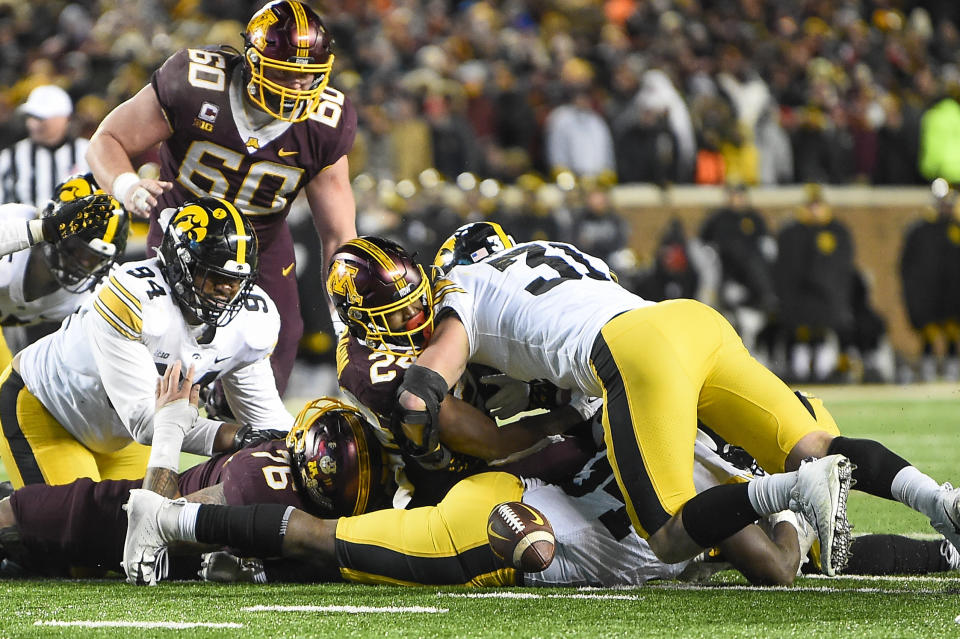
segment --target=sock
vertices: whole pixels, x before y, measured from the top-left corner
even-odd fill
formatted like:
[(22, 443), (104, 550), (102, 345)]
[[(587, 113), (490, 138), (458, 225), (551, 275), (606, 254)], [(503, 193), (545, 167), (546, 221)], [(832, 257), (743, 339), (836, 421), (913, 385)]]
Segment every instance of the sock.
[(710, 548), (757, 520), (758, 514), (754, 511), (747, 493), (747, 483), (715, 486), (693, 497), (682, 507), (681, 518), (684, 528), (690, 537), (703, 548)]
[(891, 486), (892, 498), (931, 518), (936, 511), (938, 503), (939, 486), (936, 481), (912, 466), (907, 466), (898, 472), (893, 479)]
[(950, 567), (941, 550), (942, 540), (919, 540), (897, 535), (864, 535), (853, 539), (850, 560), (843, 574), (866, 575), (911, 574), (923, 574), (948, 571)]
[(789, 509), (790, 493), (797, 481), (797, 471), (757, 477), (748, 483), (748, 496), (752, 507), (760, 515), (769, 515)]
[(281, 557), (282, 542), (289, 518), (295, 508), (279, 504), (258, 504), (249, 506), (201, 505), (197, 514), (195, 526), (195, 537), (198, 542), (229, 546), (235, 549), (242, 555), (261, 557)]
[(872, 440), (851, 438), (838, 436), (831, 441), (827, 454), (842, 454), (858, 467), (853, 471), (852, 478), (856, 483), (855, 488), (860, 491), (887, 499), (896, 499), (891, 493), (892, 482), (897, 473), (910, 465), (908, 461), (897, 455), (878, 442)]
[(186, 503), (179, 511), (176, 527), (176, 534), (177, 538), (184, 541), (197, 542), (195, 530), (197, 517), (201, 504), (197, 503)]

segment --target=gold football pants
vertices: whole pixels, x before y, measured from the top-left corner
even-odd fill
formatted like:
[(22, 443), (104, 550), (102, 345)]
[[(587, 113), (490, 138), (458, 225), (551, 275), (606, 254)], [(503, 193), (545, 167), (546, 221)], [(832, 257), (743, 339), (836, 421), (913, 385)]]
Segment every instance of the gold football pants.
[(625, 312), (606, 323), (592, 348), (591, 362), (604, 390), (603, 427), (608, 456), (634, 526), (643, 537), (654, 533), (696, 493), (693, 480), (693, 452), (698, 420), (730, 442), (747, 450), (767, 472), (783, 472), (786, 457), (801, 437), (818, 430), (839, 434), (831, 418), (818, 423), (800, 399), (773, 373), (751, 356), (731, 325), (713, 308), (692, 300), (673, 300)]
[(138, 479), (144, 476), (151, 448), (135, 442), (117, 451), (109, 453), (96, 453), (87, 448), (66, 431), (26, 387), (22, 379), (9, 365), (0, 377), (0, 457), (14, 487), (19, 488), (27, 484), (45, 483), (51, 485), (67, 484), (81, 477), (88, 477), (96, 481), (104, 479)]
[(389, 509), (339, 519), (336, 531), (336, 552), (342, 578), (349, 581), (364, 583), (426, 585), (507, 586), (516, 584), (516, 570), (505, 567), (488, 546), (487, 529), (488, 516), (495, 506), (505, 501), (519, 501), (523, 493), (523, 482), (515, 476), (500, 472), (488, 472), (469, 477), (457, 483), (437, 506), (420, 507), (409, 510)]

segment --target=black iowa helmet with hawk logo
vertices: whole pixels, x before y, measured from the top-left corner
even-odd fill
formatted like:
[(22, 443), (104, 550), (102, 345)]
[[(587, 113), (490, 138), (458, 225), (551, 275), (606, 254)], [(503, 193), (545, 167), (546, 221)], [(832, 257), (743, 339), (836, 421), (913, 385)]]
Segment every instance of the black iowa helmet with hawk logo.
[(333, 398), (323, 397), (308, 403), (300, 412), (286, 439), (295, 483), (314, 505), (313, 512), (323, 517), (351, 516), (388, 506), (389, 495), (386, 488), (390, 481), (388, 465), (384, 463), (384, 453), (370, 426), (358, 410)]
[(226, 326), (241, 309), (257, 277), (258, 267), (258, 247), (255, 232), (250, 222), (229, 201), (211, 197), (203, 197), (185, 203), (174, 211), (166, 227), (158, 252), (164, 276), (181, 308), (202, 322), (212, 326)]
[(424, 271), (401, 246), (385, 238), (366, 236), (351, 240), (338, 248), (331, 261), (327, 287), (340, 317), (354, 336), (364, 341), (370, 348), (402, 356), (417, 355), (425, 345), (433, 328), (433, 316), (431, 283)]

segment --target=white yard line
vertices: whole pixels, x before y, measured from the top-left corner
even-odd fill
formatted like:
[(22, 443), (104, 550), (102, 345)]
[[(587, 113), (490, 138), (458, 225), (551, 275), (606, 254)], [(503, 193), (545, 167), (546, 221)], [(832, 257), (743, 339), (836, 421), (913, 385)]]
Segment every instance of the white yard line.
[(449, 609), (443, 608), (414, 606), (401, 607), (395, 606), (380, 607), (364, 606), (334, 605), (323, 606), (299, 605), (284, 606), (277, 605), (259, 605), (240, 608), (244, 612), (335, 612), (359, 614), (372, 613), (449, 613)]
[(243, 628), (243, 624), (228, 622), (223, 623), (201, 622), (148, 622), (126, 621), (68, 621), (48, 620), (46, 621), (35, 621), (34, 626), (78, 627), (93, 628), (130, 628), (153, 629), (179, 629), (204, 628)]
[(438, 593), (438, 596), (444, 596), (448, 597), (478, 599), (488, 598), (511, 599), (583, 599), (606, 600), (640, 600), (641, 597), (633, 595), (590, 593), (552, 594), (547, 595), (525, 592), (484, 592), (482, 593)]

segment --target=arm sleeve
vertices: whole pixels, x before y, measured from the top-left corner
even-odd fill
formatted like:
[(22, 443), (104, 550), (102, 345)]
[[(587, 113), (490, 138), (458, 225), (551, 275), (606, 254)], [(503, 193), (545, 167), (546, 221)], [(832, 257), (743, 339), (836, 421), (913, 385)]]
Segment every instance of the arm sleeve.
[(30, 241), (33, 239), (29, 229), (29, 221), (17, 219), (0, 219), (0, 256), (5, 256), (24, 249), (40, 241), (40, 238), (36, 238), (36, 241)]
[(450, 279), (440, 279), (434, 285), (435, 322), (439, 322), (449, 314), (456, 315), (463, 325), (468, 337), (469, 351), (469, 357), (476, 353), (476, 339), (477, 331), (474, 313), (474, 308), (472, 296), (465, 288), (455, 281)]
[(282, 430), (288, 430), (293, 426), (294, 418), (286, 409), (276, 389), (276, 384), (268, 356), (255, 362), (230, 372), (223, 376), (222, 381), (224, 392), (230, 408), (241, 424), (257, 428), (266, 428)]

